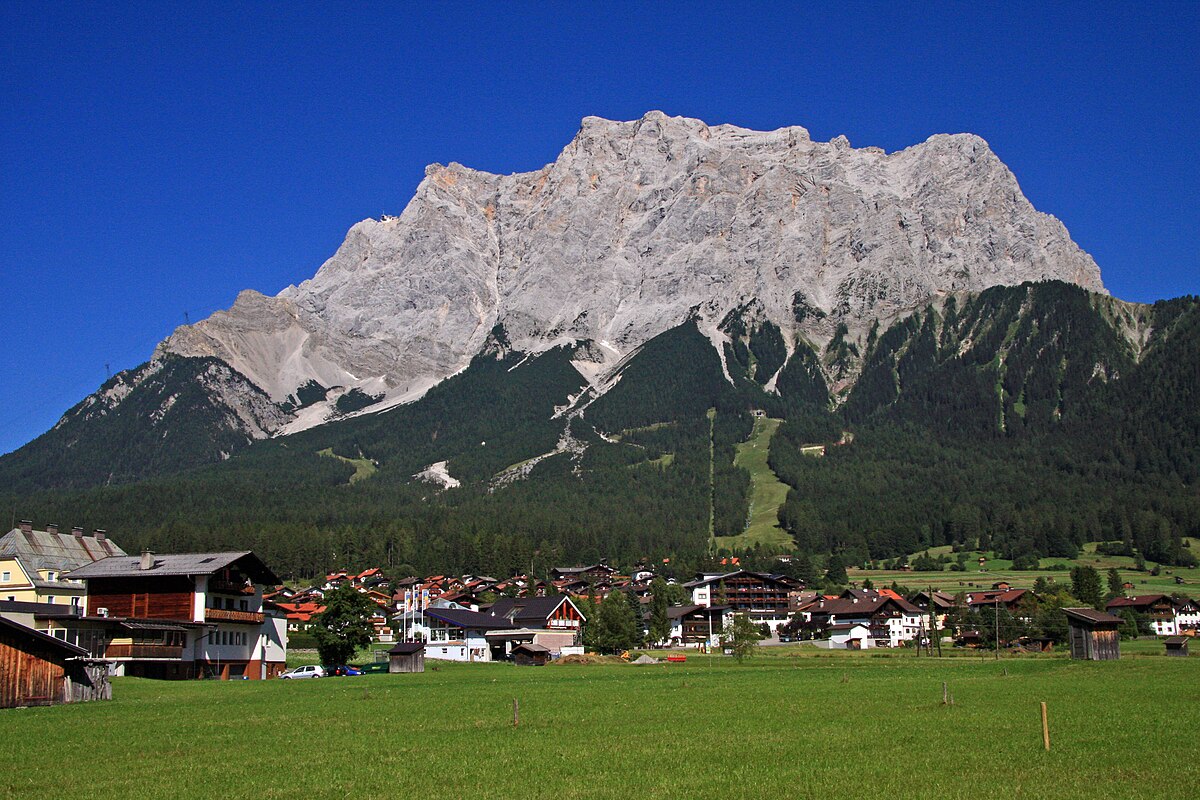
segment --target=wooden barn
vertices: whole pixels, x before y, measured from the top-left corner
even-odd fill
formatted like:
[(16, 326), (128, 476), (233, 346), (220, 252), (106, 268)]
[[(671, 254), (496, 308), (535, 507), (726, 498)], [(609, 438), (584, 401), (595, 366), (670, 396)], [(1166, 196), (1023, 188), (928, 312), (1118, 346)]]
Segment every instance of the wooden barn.
[(1164, 640), (1166, 655), (1188, 657), (1188, 653), (1189, 637), (1185, 636), (1172, 636)]
[(1065, 608), (1064, 612), (1068, 618), (1071, 659), (1096, 660), (1115, 660), (1120, 658), (1120, 644), (1119, 628), (1122, 623), (1122, 618), (1090, 608)]
[(401, 642), (392, 647), (388, 652), (389, 656), (389, 673), (424, 673), (424, 642)]
[(0, 709), (37, 705), (51, 705), (101, 699), (111, 699), (111, 687), (107, 675), (107, 665), (103, 660), (93, 659), (85, 649), (34, 630), (11, 620), (0, 617)]
[(528, 643), (514, 646), (511, 655), (513, 662), (518, 665), (531, 666), (543, 666), (551, 660), (551, 651), (544, 646)]

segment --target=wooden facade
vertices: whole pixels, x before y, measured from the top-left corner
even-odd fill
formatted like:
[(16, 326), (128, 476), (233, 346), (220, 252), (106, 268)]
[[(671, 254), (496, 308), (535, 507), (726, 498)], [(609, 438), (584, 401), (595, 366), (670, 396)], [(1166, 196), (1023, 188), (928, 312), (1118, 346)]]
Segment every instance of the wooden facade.
[(1089, 660), (1115, 660), (1120, 658), (1120, 643), (1119, 628), (1122, 622), (1119, 617), (1092, 609), (1064, 609), (1069, 625), (1069, 642), (1072, 659)]
[(105, 616), (143, 619), (191, 620), (193, 616), (194, 581), (185, 576), (146, 576), (133, 577), (94, 578), (88, 580), (87, 604), (88, 614), (97, 616), (103, 608)]
[(543, 666), (551, 660), (551, 654), (548, 648), (534, 644), (521, 644), (512, 649), (511, 658), (516, 665), (527, 666)]
[(0, 709), (36, 705), (50, 705), (111, 698), (111, 686), (107, 677), (107, 666), (102, 662), (89, 658), (86, 651), (4, 618), (0, 618)]
[(424, 673), (424, 644), (417, 642), (401, 642), (389, 650), (389, 673)]

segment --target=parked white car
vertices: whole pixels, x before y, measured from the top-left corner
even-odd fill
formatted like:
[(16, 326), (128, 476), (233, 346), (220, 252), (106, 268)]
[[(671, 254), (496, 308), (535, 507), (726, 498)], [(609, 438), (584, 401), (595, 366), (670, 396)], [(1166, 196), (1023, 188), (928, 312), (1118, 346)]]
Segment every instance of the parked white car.
[(317, 678), (326, 677), (326, 672), (322, 666), (310, 665), (305, 665), (292, 668), (279, 675), (279, 679), (294, 679)]

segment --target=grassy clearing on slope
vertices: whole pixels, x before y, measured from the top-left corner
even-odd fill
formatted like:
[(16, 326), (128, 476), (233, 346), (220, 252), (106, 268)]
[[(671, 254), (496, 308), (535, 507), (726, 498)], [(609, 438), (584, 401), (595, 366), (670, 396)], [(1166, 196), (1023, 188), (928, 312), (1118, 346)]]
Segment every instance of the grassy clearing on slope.
[[(1101, 572), (1103, 580), (1109, 568), (1116, 567), (1123, 580), (1133, 583), (1135, 588), (1129, 594), (1171, 594), (1177, 592), (1200, 598), (1200, 567), (1187, 568), (1162, 565), (1159, 576), (1133, 569), (1134, 559), (1130, 557), (1100, 555), (1096, 553), (1096, 543), (1087, 543), (1078, 559), (1052, 558), (1041, 559), (1039, 570), (1013, 570), (1011, 561), (992, 558), (993, 553), (967, 552), (966, 571), (925, 571), (848, 569), (849, 578), (856, 583), (868, 578), (877, 586), (889, 585), (894, 582), (914, 588), (932, 588), (955, 593), (990, 588), (994, 583), (1007, 582), (1016, 587), (1029, 588), (1040, 577), (1054, 580), (1061, 584), (1070, 584), (1069, 568), (1076, 565), (1092, 566)], [(934, 558), (944, 554), (956, 557), (949, 545), (927, 549)], [(980, 554), (989, 558), (982, 571), (977, 564)], [(1183, 580), (1182, 585), (1176, 582), (1176, 576)], [(1151, 568), (1155, 565), (1150, 562), (1146, 567)], [(1052, 569), (1056, 566), (1067, 568)]]
[(752, 548), (756, 544), (780, 550), (788, 550), (795, 544), (790, 534), (779, 525), (778, 510), (787, 498), (788, 486), (781, 482), (768, 464), (770, 441), (783, 420), (768, 418), (757, 418), (754, 423), (753, 431), (748, 440), (738, 445), (734, 464), (747, 470), (751, 478), (751, 489), (749, 523), (741, 535), (715, 538), (716, 547), (732, 550), (744, 550)]
[(318, 455), (326, 457), (333, 458), (354, 466), (355, 470), (354, 474), (349, 478), (349, 483), (352, 484), (370, 477), (377, 471), (377, 467), (375, 463), (369, 459), (365, 458), (360, 458), (354, 459), (341, 456), (333, 452), (332, 447), (318, 451)]
[[(267, 800), (410, 796), (564, 798), (857, 798), (867, 793), (892, 798), (1136, 798), (1191, 793), (1200, 777), (1200, 659), (1134, 658), (1098, 663), (1036, 658), (1007, 660), (876, 658), (866, 656), (836, 658), (756, 658), (740, 666), (728, 659), (691, 659), (686, 664), (531, 667), (444, 664), (420, 674), (300, 681), (180, 682), (116, 679), (113, 701), (0, 712), (0, 798), (95, 796), (182, 799), (248, 795)], [(1042, 751), (1038, 702), (1047, 701), (1054, 749)], [(52, 741), (55, 763), (81, 765), (80, 769), (38, 770)], [(947, 681), (956, 705), (941, 706), (941, 681)], [(512, 699), (520, 699), (520, 727), (512, 726)]]

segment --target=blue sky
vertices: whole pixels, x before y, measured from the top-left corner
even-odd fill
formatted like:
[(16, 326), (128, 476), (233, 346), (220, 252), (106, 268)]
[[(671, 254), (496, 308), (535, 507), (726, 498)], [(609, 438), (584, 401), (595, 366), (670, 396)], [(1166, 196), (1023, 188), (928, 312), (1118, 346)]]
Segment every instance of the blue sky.
[(272, 293), (312, 275), (358, 219), (402, 211), (428, 163), (454, 161), (496, 173), (534, 169), (554, 159), (587, 114), (630, 120), (651, 109), (765, 130), (798, 123), (822, 140), (844, 133), (855, 146), (906, 147), (939, 132), (975, 132), (1012, 168), (1034, 206), (1063, 220), (1076, 241), (1097, 259), (1107, 286), (1119, 298), (1142, 301), (1200, 292), (1200, 55), (1200, 2), (1168, 4), (867, 4), (810, 9), (784, 4), (382, 4), (318, 4), (5, 3), (0, 6), (0, 291), (5, 311), (0, 357), (0, 453), (39, 434), (113, 372), (140, 364), (175, 326), (228, 306), (242, 287)]

